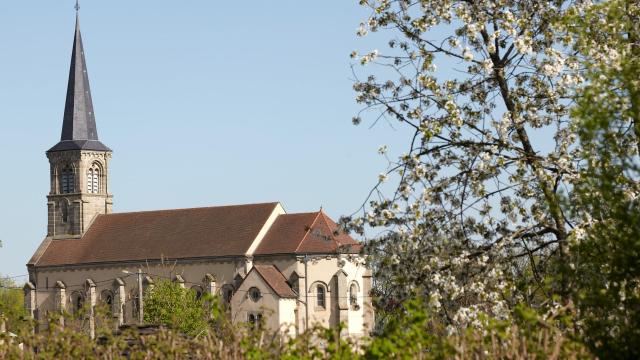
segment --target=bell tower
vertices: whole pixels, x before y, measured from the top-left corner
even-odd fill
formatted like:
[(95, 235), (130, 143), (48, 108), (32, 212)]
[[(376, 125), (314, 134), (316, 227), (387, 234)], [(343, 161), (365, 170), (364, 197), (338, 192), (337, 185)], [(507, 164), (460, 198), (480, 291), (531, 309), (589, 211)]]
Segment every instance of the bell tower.
[(80, 29), (78, 13), (76, 11), (76, 22), (62, 130), (60, 141), (46, 153), (50, 163), (50, 191), (48, 197), (48, 236), (55, 238), (67, 238), (80, 237), (85, 233), (97, 214), (112, 213), (112, 196), (109, 192), (109, 162), (113, 151), (99, 141), (91, 95), (85, 57)]

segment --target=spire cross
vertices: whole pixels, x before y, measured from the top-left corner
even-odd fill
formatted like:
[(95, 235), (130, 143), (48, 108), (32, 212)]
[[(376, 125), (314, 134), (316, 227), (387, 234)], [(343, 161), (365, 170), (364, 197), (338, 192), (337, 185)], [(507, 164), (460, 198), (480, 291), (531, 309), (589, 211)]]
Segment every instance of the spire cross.
[(80, 1), (76, 0), (76, 3), (74, 9), (75, 7), (76, 12), (78, 12), (80, 8), (79, 3), (79, 2)]

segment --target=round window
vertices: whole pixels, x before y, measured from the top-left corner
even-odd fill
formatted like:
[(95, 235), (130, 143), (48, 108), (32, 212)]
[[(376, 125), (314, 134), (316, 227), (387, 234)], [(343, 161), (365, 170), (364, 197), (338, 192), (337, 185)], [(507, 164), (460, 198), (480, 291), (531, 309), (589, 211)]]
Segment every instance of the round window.
[(251, 288), (250, 288), (248, 293), (249, 297), (252, 301), (256, 302), (260, 299), (261, 295), (259, 288), (253, 287)]

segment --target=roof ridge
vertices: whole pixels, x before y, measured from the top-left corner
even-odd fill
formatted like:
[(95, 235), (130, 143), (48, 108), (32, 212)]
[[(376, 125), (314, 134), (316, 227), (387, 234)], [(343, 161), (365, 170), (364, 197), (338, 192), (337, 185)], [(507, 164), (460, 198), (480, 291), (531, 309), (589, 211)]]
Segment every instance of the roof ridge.
[(317, 211), (311, 211), (309, 212), (303, 212), (291, 213), (281, 214), (284, 215), (303, 215), (316, 214), (319, 212)]
[(278, 202), (265, 202), (263, 203), (254, 203), (238, 204), (230, 205), (208, 206), (197, 207), (179, 208), (166, 209), (152, 210), (145, 210), (122, 212), (118, 212), (106, 214), (100, 214), (105, 216), (116, 215), (139, 214), (142, 213), (154, 213), (176, 211), (181, 211), (198, 210), (218, 208), (241, 207), (247, 206), (266, 205), (275, 205), (280, 203)]
[[(298, 245), (294, 251), (294, 253), (297, 253), (300, 247), (307, 237), (313, 227), (313, 226), (317, 221), (318, 217), (319, 217), (321, 212), (319, 211), (318, 211), (316, 216), (312, 222), (309, 226), (305, 233), (305, 234), (302, 239), (298, 244)], [(312, 212), (308, 214), (312, 214), (314, 212)]]

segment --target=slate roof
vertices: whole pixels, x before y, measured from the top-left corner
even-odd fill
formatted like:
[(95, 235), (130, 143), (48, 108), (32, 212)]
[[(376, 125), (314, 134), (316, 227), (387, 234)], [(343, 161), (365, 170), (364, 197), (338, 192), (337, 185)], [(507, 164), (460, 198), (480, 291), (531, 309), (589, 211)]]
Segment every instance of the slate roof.
[(298, 254), (329, 253), (343, 252), (350, 253), (358, 253), (361, 248), (361, 244), (346, 234), (339, 232), (338, 225), (329, 218), (323, 211), (316, 212), (280, 215), (271, 227), (253, 255), (284, 254), (294, 253)]
[(64, 151), (69, 150), (84, 150), (107, 151), (111, 151), (111, 149), (104, 145), (102, 142), (93, 140), (63, 140), (58, 142), (55, 146), (48, 150), (48, 152)]
[(71, 59), (62, 130), (60, 142), (47, 151), (49, 152), (71, 150), (87, 150), (112, 151), (99, 141), (86, 63), (79, 22), (79, 18), (76, 17), (75, 33)]
[(280, 272), (276, 266), (272, 265), (267, 265), (255, 264), (252, 269), (252, 271), (255, 270), (263, 279), (274, 292), (277, 295), (282, 298), (297, 298), (296, 294), (291, 288), (287, 282), (287, 280), (284, 275)]
[(184, 259), (208, 257), (243, 256), (279, 203), (254, 204), (200, 208), (123, 213), (99, 215), (81, 239), (50, 240), (42, 245), (29, 263), (35, 267), (134, 261), (169, 259)]

